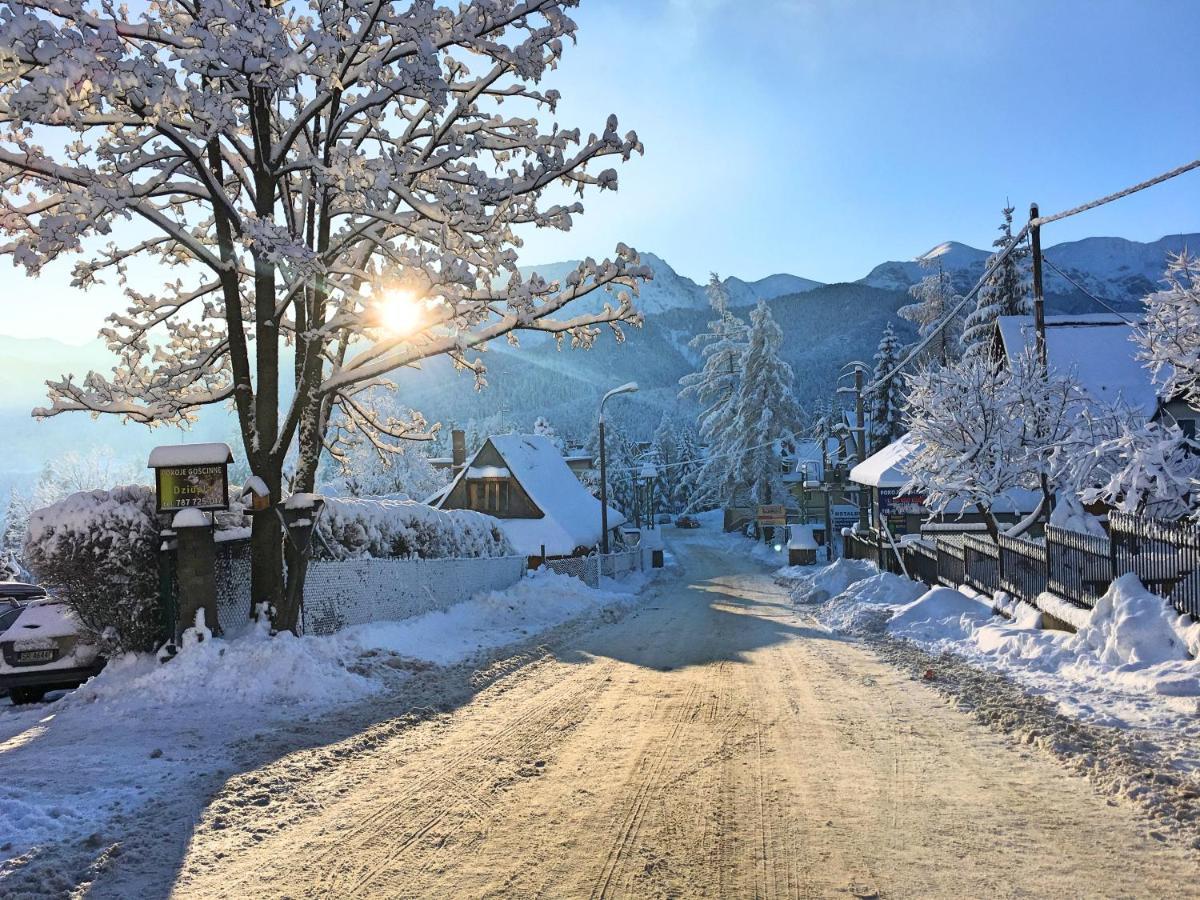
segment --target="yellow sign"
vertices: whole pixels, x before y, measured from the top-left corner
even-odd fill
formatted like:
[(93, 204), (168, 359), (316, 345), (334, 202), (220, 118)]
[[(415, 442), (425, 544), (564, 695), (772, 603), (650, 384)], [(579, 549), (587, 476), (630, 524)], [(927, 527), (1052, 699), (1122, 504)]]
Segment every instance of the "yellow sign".
[(180, 510), (186, 508), (196, 508), (205, 510), (228, 509), (227, 467), (223, 464), (215, 465), (192, 465), (156, 468), (158, 507), (160, 512)]

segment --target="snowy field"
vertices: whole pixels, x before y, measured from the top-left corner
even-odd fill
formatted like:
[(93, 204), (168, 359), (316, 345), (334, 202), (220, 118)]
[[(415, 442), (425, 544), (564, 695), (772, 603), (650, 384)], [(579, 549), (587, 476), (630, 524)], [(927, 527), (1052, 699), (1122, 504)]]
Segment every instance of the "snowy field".
[[(796, 604), (828, 629), (875, 641), (883, 654), (919, 673), (990, 723), (1063, 758), (1107, 791), (1142, 803), (1169, 828), (1184, 821), (1200, 835), (1200, 814), (1195, 801), (1200, 795), (1200, 661), (1194, 658), (1200, 638), (1200, 626), (1178, 616), (1159, 598), (1147, 593), (1134, 576), (1121, 577), (1093, 611), (1076, 611), (1078, 633), (1041, 629), (1041, 613), (1002, 594), (994, 601), (969, 590), (926, 586), (889, 573), (881, 573), (871, 562), (842, 559), (829, 566), (780, 569), (775, 577), (789, 588)], [(995, 678), (974, 678), (970, 669)]]
[(144, 655), (116, 659), (90, 683), (47, 704), (17, 707), (0, 700), (0, 859), (0, 895), (6, 876), (27, 866), (48, 844), (83, 837), (98, 847), (110, 841), (148, 804), (189, 808), (188, 791), (204, 791), (260, 751), (262, 742), (304, 744), (307, 730), (347, 710), (384, 709), (416, 674), (438, 667), (485, 662), (494, 652), (589, 614), (632, 605), (650, 576), (641, 573), (594, 591), (576, 579), (543, 571), (507, 590), (474, 597), (446, 610), (403, 621), (356, 626), (329, 637), (270, 636), (263, 628), (250, 624), (243, 634), (187, 646), (165, 666)]

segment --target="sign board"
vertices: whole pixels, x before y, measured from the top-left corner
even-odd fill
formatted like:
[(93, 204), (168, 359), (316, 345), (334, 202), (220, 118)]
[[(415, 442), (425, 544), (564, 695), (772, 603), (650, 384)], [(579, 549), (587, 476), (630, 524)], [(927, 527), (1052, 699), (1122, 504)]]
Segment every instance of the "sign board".
[(229, 507), (228, 493), (227, 464), (210, 464), (206, 465), (184, 465), (155, 468), (158, 512), (169, 512), (189, 508), (204, 510), (223, 510)]
[(859, 515), (858, 507), (846, 504), (834, 504), (831, 508), (831, 518), (835, 529), (839, 530), (844, 527), (850, 527), (858, 523)]
[(760, 526), (782, 526), (786, 524), (786, 506), (781, 504), (779, 505), (759, 505), (757, 512), (756, 518)]
[(908, 515), (925, 515), (925, 496), (913, 493), (901, 494), (897, 488), (886, 488), (879, 491), (880, 514), (885, 517), (896, 517)]

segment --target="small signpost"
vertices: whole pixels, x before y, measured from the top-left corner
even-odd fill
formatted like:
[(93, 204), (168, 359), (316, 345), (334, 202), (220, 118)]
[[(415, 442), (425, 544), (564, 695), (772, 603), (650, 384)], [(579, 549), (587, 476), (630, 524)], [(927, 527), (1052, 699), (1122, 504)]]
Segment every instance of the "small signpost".
[[(157, 512), (171, 515), (171, 521), (163, 533), (164, 540), (160, 554), (160, 598), (170, 656), (185, 629), (194, 626), (199, 610), (205, 610), (204, 624), (214, 632), (218, 632), (214, 562), (215, 548), (211, 516), (204, 514), (229, 508), (228, 465), (232, 460), (232, 451), (223, 443), (158, 446), (150, 454), (147, 466), (155, 470)], [(170, 562), (167, 552), (172, 536), (175, 540), (177, 558), (175, 570), (178, 589), (178, 607), (174, 608), (170, 594)]]
[(203, 444), (160, 446), (151, 452), (147, 466), (155, 470), (158, 512), (174, 512), (182, 509), (191, 508), (208, 511), (229, 509), (228, 464), (232, 462), (231, 449), (224, 443)]
[(786, 509), (785, 505), (779, 504), (777, 505), (760, 505), (757, 510), (756, 520), (761, 527), (781, 527), (786, 525)]

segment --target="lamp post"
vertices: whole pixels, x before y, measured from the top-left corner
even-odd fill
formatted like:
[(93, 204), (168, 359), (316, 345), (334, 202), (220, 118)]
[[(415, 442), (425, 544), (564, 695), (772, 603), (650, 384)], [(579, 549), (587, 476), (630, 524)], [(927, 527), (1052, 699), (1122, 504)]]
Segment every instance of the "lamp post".
[(609, 551), (608, 534), (606, 461), (605, 442), (605, 429), (604, 408), (606, 403), (611, 397), (621, 394), (637, 392), (638, 388), (637, 382), (629, 382), (605, 393), (600, 403), (598, 424), (599, 436), (601, 492), (601, 553), (606, 555)]

